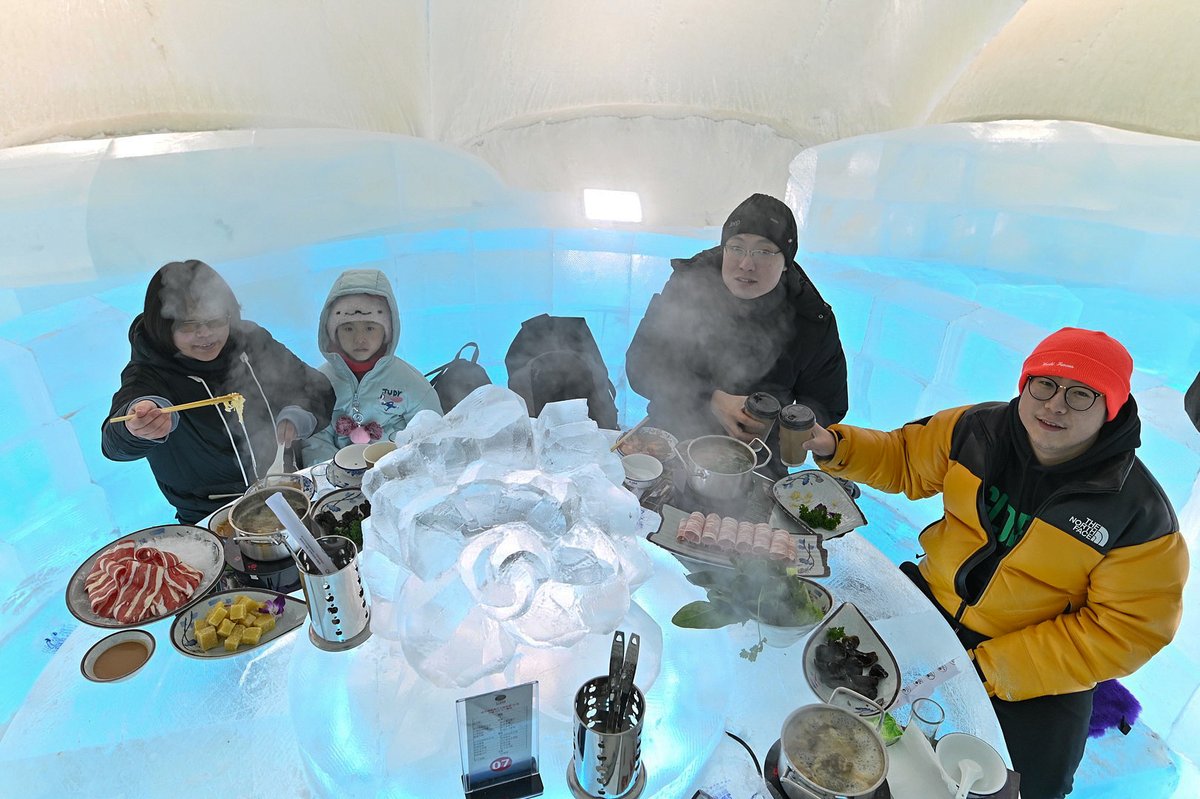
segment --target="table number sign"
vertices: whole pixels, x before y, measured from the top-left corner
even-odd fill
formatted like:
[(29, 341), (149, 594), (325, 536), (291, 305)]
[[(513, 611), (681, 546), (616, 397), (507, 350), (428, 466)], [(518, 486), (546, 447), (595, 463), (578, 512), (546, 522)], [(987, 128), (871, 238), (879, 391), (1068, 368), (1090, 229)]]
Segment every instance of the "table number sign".
[(932, 671), (918, 677), (911, 683), (901, 688), (899, 704), (907, 704), (919, 698), (930, 697), (938, 685), (961, 672), (956, 660), (952, 660), (937, 667)]
[(538, 685), (536, 681), (456, 700), (464, 792), (468, 799), (517, 799), (541, 795), (544, 787), (538, 770)]

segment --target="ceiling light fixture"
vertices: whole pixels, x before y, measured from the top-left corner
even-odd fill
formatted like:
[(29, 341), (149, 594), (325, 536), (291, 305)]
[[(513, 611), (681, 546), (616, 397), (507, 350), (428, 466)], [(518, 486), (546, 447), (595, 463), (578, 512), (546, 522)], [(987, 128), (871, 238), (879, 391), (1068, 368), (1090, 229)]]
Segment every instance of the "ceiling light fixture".
[(584, 211), (587, 218), (592, 220), (641, 223), (643, 218), (640, 198), (637, 192), (599, 189), (583, 189)]

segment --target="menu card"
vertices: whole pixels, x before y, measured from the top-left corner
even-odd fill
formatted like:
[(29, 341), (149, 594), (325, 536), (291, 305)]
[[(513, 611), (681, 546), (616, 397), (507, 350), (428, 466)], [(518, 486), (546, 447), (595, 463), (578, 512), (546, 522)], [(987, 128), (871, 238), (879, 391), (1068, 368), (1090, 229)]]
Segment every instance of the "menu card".
[(536, 681), (458, 700), (456, 704), (459, 726), (460, 750), (464, 791), (472, 799), (512, 799), (541, 795), (543, 788), (538, 769), (538, 685)]

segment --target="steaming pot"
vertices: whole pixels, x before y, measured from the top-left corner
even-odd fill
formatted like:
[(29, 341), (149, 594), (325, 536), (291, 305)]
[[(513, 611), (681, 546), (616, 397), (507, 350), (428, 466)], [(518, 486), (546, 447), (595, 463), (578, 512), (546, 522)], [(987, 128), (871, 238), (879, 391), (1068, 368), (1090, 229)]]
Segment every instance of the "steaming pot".
[[(698, 494), (711, 500), (724, 501), (747, 495), (751, 487), (753, 471), (768, 462), (773, 454), (762, 439), (754, 438), (749, 445), (731, 437), (719, 435), (708, 435), (695, 438), (687, 442), (680, 453), (686, 467), (688, 484)], [(760, 463), (758, 458), (765, 454)]]
[(259, 561), (272, 561), (290, 557), (283, 526), (265, 503), (267, 498), (276, 493), (282, 494), (301, 520), (306, 521), (311, 508), (311, 502), (303, 491), (288, 486), (249, 490), (230, 510), (229, 521), (235, 532), (234, 537), (243, 556)]
[[(829, 702), (802, 706), (789, 714), (782, 727), (779, 765), (780, 783), (789, 799), (853, 799), (872, 796), (886, 778), (889, 764), (887, 750), (878, 731), (885, 713), (878, 704), (847, 688), (838, 687)], [(874, 722), (868, 722), (863, 713), (873, 718)]]

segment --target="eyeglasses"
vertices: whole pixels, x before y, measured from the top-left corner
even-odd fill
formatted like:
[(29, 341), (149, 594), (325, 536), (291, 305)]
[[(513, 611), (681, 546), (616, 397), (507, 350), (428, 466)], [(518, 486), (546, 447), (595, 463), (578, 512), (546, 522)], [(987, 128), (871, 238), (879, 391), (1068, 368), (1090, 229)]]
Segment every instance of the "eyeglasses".
[(174, 327), (175, 332), (189, 336), (199, 333), (202, 328), (210, 332), (223, 330), (229, 326), (230, 322), (230, 315), (226, 314), (222, 316), (207, 320), (186, 321), (177, 323)]
[(1041, 401), (1050, 401), (1059, 391), (1063, 389), (1065, 402), (1069, 408), (1080, 412), (1089, 410), (1103, 394), (1092, 389), (1082, 386), (1065, 386), (1048, 377), (1040, 376), (1030, 376), (1026, 384), (1029, 393), (1032, 398)]
[(769, 266), (775, 263), (775, 257), (781, 255), (781, 251), (775, 251), (759, 249), (749, 250), (741, 246), (733, 244), (725, 244), (724, 251), (739, 262), (748, 255), (756, 265), (763, 266)]

